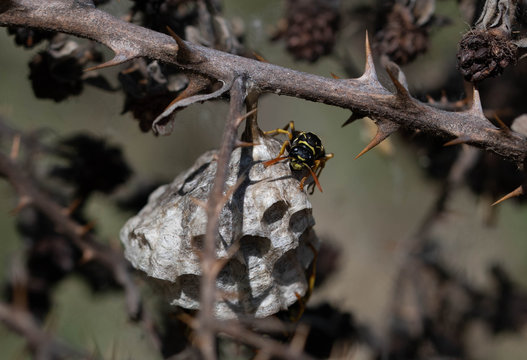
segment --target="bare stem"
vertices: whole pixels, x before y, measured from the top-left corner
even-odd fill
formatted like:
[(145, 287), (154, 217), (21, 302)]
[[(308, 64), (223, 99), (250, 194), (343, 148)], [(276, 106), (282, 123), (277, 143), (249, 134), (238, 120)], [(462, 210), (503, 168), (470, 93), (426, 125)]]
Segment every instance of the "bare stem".
[(231, 154), (234, 148), (237, 135), (238, 119), (242, 116), (245, 98), (245, 80), (239, 77), (234, 80), (230, 93), (230, 105), (229, 114), (225, 125), (222, 142), (218, 157), (216, 174), (206, 210), (208, 220), (207, 224), (204, 247), (201, 260), (202, 272), (201, 285), (200, 283), (201, 295), (200, 311), (198, 318), (197, 335), (201, 352), (206, 360), (212, 360), (216, 358), (215, 343), (215, 332), (213, 326), (215, 320), (214, 307), (216, 295), (216, 279), (217, 271), (215, 271), (216, 255), (216, 247), (218, 236), (219, 217), (223, 202), (225, 183)]
[(65, 359), (87, 359), (92, 358), (85, 352), (76, 350), (57, 340), (50, 334), (44, 331), (38, 324), (30, 313), (22, 309), (0, 302), (0, 321), (13, 331), (23, 336), (26, 340), (29, 348), (33, 354), (35, 359), (42, 360)]
[(37, 188), (33, 182), (16, 163), (3, 153), (0, 153), (0, 175), (3, 175), (11, 184), (22, 199), (26, 199), (25, 203), (33, 205), (50, 219), (56, 226), (57, 231), (61, 233), (71, 240), (77, 247), (83, 251), (84, 255), (87, 260), (96, 259), (111, 270), (116, 282), (124, 288), (126, 295), (126, 300), (128, 313), (131, 318), (135, 318), (140, 314), (141, 301), (139, 292), (132, 279), (128, 268), (128, 264), (121, 253), (97, 241), (92, 234), (86, 233), (86, 229), (71, 218), (68, 211), (59, 205), (48, 195)]

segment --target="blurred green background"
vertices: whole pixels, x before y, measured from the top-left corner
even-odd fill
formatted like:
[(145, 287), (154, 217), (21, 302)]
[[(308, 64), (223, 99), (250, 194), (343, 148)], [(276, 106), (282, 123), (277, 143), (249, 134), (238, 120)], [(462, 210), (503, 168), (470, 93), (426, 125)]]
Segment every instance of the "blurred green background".
[[(386, 328), (388, 308), (402, 243), (412, 236), (434, 200), (440, 184), (426, 178), (418, 167), (415, 152), (397, 139), (392, 139), (393, 153), (390, 157), (374, 150), (358, 160), (352, 159), (366, 144), (367, 127), (360, 121), (343, 129), (339, 126), (348, 118), (349, 111), (281, 96), (267, 95), (262, 97), (259, 109), (259, 123), (264, 130), (275, 129), (294, 119), (297, 128), (314, 132), (322, 138), (328, 151), (335, 153), (335, 158), (328, 162), (321, 179), (324, 193), (315, 192), (312, 198), (317, 233), (341, 249), (339, 271), (314, 293), (312, 304), (328, 301), (343, 310), (353, 312), (359, 321), (373, 325), (380, 331)], [(82, 95), (57, 104), (52, 101), (35, 99), (28, 80), (28, 62), (37, 49), (27, 50), (14, 46), (13, 39), (0, 29), (0, 114), (21, 130), (51, 129), (51, 139), (78, 132), (86, 132), (102, 136), (122, 148), (137, 178), (165, 177), (168, 181), (190, 166), (202, 152), (218, 147), (227, 109), (226, 104), (217, 102), (193, 106), (179, 113), (173, 135), (155, 138), (151, 133), (143, 134), (129, 114), (120, 116), (124, 96), (87, 87)], [(485, 270), (490, 262), (500, 263), (520, 282), (527, 286), (527, 238), (526, 209), (508, 201), (500, 205), (497, 224), (493, 228), (483, 224), (490, 205), (488, 199), (477, 199), (464, 188), (457, 193), (450, 206), (452, 211), (438, 234), (445, 256), (454, 269), (476, 284), (489, 287)], [(140, 328), (128, 322), (121, 294), (93, 295), (81, 281), (71, 278), (55, 289), (55, 307), (47, 326), (70, 343), (89, 349), (97, 349), (105, 358), (124, 359), (156, 359), (157, 355)], [(345, 76), (339, 61), (327, 57), (313, 65), (295, 62), (284, 50), (283, 42), (268, 42), (270, 28), (282, 15), (282, 1), (226, 0), (223, 5), (225, 18), (240, 17), (246, 26), (246, 46), (256, 50), (272, 63), (324, 76), (334, 73)], [(408, 81), (413, 91), (426, 87), (426, 83), (442, 75), (455, 59), (456, 43), (468, 26), (461, 21), (454, 2), (440, 2), (440, 12), (451, 17), (454, 23), (433, 33), (432, 51), (407, 68)], [(8, 213), (18, 202), (9, 184), (0, 180), (0, 227), (2, 236), (0, 250), (0, 277), (5, 279), (11, 261), (21, 256), (24, 248), (14, 229), (15, 219)], [(477, 334), (480, 340), (473, 350), (476, 359), (523, 359), (527, 346), (523, 335), (505, 335), (487, 340), (488, 334)], [(88, 212), (96, 220), (102, 238), (117, 244), (119, 229), (132, 214), (122, 214), (104, 196), (93, 197)], [(23, 340), (0, 326), (0, 359), (22, 359), (26, 357)], [(364, 30), (357, 29), (353, 43), (338, 44), (338, 51), (349, 54), (357, 67), (362, 68)], [(127, 1), (113, 2), (104, 7), (116, 15), (129, 5)], [(103, 72), (109, 75), (119, 70), (109, 69)], [(156, 295), (145, 289), (147, 296), (152, 298)]]

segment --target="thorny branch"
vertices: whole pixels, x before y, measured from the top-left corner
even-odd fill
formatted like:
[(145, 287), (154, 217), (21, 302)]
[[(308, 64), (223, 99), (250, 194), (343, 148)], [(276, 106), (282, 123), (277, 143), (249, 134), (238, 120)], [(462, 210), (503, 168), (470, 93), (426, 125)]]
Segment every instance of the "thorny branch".
[(34, 355), (34, 358), (38, 360), (50, 360), (54, 359), (77, 358), (87, 359), (91, 358), (88, 354), (74, 349), (54, 338), (40, 327), (30, 313), (14, 306), (11, 306), (0, 302), (0, 322), (2, 322), (14, 331), (22, 335), (27, 340), (29, 348)]
[[(354, 118), (368, 116), (377, 122), (379, 132), (366, 150), (374, 146), (399, 128), (404, 127), (451, 139), (456, 143), (468, 143), (496, 153), (509, 160), (519, 163), (527, 156), (527, 143), (524, 137), (516, 133), (496, 128), (484, 117), (476, 90), (472, 108), (464, 112), (447, 112), (418, 101), (411, 96), (393, 68), (387, 69), (396, 89), (395, 95), (387, 90), (377, 79), (371, 54), (367, 45), (367, 64), (365, 74), (357, 79), (331, 79), (304, 73), (188, 43), (120, 20), (81, 1), (51, 0), (43, 2), (36, 0), (4, 0), (0, 5), (0, 25), (30, 27), (63, 32), (91, 39), (105, 44), (115, 52), (115, 58), (99, 67), (116, 65), (138, 57), (146, 57), (177, 65), (185, 71), (198, 73), (223, 83), (223, 87), (213, 93), (183, 100), (175, 103), (158, 118), (156, 131), (169, 134), (171, 127), (165, 125), (173, 120), (173, 110), (198, 102), (218, 97), (230, 90), (231, 106), (224, 133), (215, 182), (207, 207), (208, 226), (202, 256), (201, 311), (195, 324), (204, 358), (215, 359), (215, 333), (222, 332), (261, 349), (269, 355), (291, 358), (303, 358), (301, 352), (257, 335), (236, 324), (224, 324), (214, 320), (213, 312), (216, 293), (215, 248), (219, 213), (224, 195), (225, 177), (231, 151), (235, 145), (237, 120), (241, 115), (245, 98), (245, 88), (249, 86), (257, 92), (272, 92), (350, 109)], [(0, 173), (4, 173), (22, 198), (29, 199), (31, 203), (50, 216), (60, 230), (87, 254), (97, 257), (112, 268), (117, 279), (127, 291), (130, 313), (138, 313), (139, 298), (126, 269), (126, 264), (120, 255), (100, 245), (47, 196), (39, 192), (8, 157), (0, 154)], [(444, 203), (460, 177), (453, 169), (451, 178), (437, 202), (437, 207), (416, 237), (420, 240), (444, 209)], [(458, 171), (463, 171), (462, 163)]]
[[(399, 260), (400, 264), (394, 283), (391, 303), (392, 325), (400, 321), (402, 310), (404, 306), (404, 293), (408, 284), (414, 287), (412, 295), (418, 313), (421, 318), (425, 318), (426, 314), (422, 290), (418, 288), (419, 284), (418, 276), (423, 270), (424, 264), (420, 256), (424, 251), (434, 229), (443, 219), (444, 215), (448, 212), (448, 204), (454, 192), (459, 189), (467, 172), (477, 159), (477, 150), (464, 145), (461, 150), (461, 154), (451, 168), (447, 178), (443, 182), (442, 187), (438, 195), (429, 212), (424, 217), (415, 234), (404, 242), (399, 250), (400, 256)], [(390, 350), (390, 343), (385, 343), (382, 352), (385, 357)]]
[[(511, 161), (521, 163), (527, 154), (527, 142), (522, 135), (512, 132), (505, 132), (497, 128), (484, 117), (476, 90), (472, 109), (462, 112), (449, 112), (434, 108), (411, 97), (409, 93), (396, 83), (397, 94), (390, 93), (378, 80), (373, 69), (357, 79), (334, 79), (313, 75), (250, 59), (189, 43), (179, 39), (175, 41), (166, 35), (122, 21), (102, 11), (80, 3), (63, 0), (51, 0), (44, 2), (33, 0), (8, 0), (0, 4), (0, 25), (29, 27), (63, 32), (95, 40), (109, 46), (114, 52), (116, 57), (98, 67), (111, 66), (142, 56), (176, 65), (189, 72), (195, 72), (228, 84), (236, 77), (243, 74), (255, 91), (276, 93), (341, 107), (353, 111), (354, 115), (367, 116), (376, 121), (384, 139), (393, 132), (395, 127), (385, 125), (391, 123), (407, 128), (473, 145), (494, 152)], [(157, 127), (157, 131), (162, 134), (170, 132), (170, 127)], [(367, 52), (368, 60), (372, 53)]]
[[(260, 352), (269, 357), (277, 357), (285, 359), (311, 360), (313, 358), (303, 352), (303, 346), (299, 348), (295, 348), (293, 345), (294, 341), (293, 340), (289, 346), (267, 338), (260, 335), (254, 332), (249, 331), (239, 324), (240, 323), (230, 321), (224, 322), (218, 322), (216, 324), (216, 330), (221, 333), (224, 333), (247, 344), (249, 344), (259, 349)], [(303, 335), (304, 339), (305, 342), (305, 335)]]
[(244, 79), (239, 77), (234, 80), (230, 95), (230, 108), (223, 135), (222, 144), (219, 153), (215, 178), (206, 209), (208, 219), (204, 247), (201, 260), (202, 272), (201, 285), (201, 300), (197, 331), (199, 338), (199, 345), (205, 359), (215, 359), (215, 340), (212, 322), (215, 317), (213, 313), (216, 293), (216, 249), (220, 211), (223, 206), (223, 195), (230, 157), (235, 145), (239, 120), (244, 108), (246, 92)]
[(112, 271), (114, 277), (117, 283), (121, 285), (125, 291), (126, 295), (126, 302), (128, 314), (132, 318), (137, 318), (141, 310), (141, 301), (139, 291), (134, 283), (128, 268), (128, 264), (121, 253), (97, 241), (92, 234), (86, 232), (86, 228), (79, 224), (70, 217), (67, 210), (63, 208), (47, 195), (39, 190), (19, 166), (3, 153), (0, 153), (0, 175), (5, 176), (12, 186), (19, 195), (23, 206), (32, 205), (48, 216), (48, 217), (56, 226), (58, 231), (62, 233), (70, 239), (83, 253), (83, 259), (87, 261), (97, 259)]

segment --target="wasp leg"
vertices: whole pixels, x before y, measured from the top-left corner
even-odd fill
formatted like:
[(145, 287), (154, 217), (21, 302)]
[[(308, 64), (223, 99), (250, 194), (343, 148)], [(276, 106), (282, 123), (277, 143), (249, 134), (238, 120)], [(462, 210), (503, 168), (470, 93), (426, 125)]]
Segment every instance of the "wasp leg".
[(274, 129), (276, 130), (265, 131), (264, 134), (267, 135), (271, 135), (269, 136), (275, 135), (281, 133), (281, 134), (285, 134), (291, 137), (292, 138), (290, 131), (282, 129)]
[[(325, 157), (321, 159), (315, 160), (315, 163), (313, 167), (313, 170), (316, 176), (316, 179), (320, 180), (319, 179), (322, 171), (325, 166), (325, 163), (330, 159), (334, 157), (334, 153), (330, 153), (326, 155), (325, 156)], [(317, 183), (315, 180), (315, 182), (309, 185), (308, 190), (311, 196), (314, 192), (314, 188)]]
[(287, 156), (282, 156), (284, 153), (288, 145), (290, 145), (290, 144), (289, 140), (286, 140), (282, 145), (282, 146), (278, 155), (276, 158), (269, 160), (263, 163), (265, 168), (266, 167), (267, 167), (274, 164), (279, 161), (287, 159)]
[(283, 129), (287, 130), (288, 128), (290, 129), (290, 133), (293, 134), (295, 130), (294, 129), (294, 121), (290, 121), (286, 127)]
[(294, 122), (292, 121), (290, 121), (288, 125), (287, 124), (284, 128), (274, 129), (276, 130), (265, 131), (264, 134), (270, 136), (278, 134), (285, 134), (288, 136), (289, 140), (292, 140), (293, 139), (294, 127)]

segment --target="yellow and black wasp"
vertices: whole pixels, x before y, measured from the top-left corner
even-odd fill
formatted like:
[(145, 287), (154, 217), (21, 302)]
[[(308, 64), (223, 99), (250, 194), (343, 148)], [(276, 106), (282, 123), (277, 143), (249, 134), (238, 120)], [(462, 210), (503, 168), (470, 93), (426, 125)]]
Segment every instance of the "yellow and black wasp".
[[(331, 153), (326, 154), (320, 138), (315, 134), (310, 132), (298, 131), (294, 129), (294, 123), (292, 120), (285, 128), (273, 130), (265, 132), (266, 135), (273, 135), (281, 133), (287, 135), (288, 139), (283, 144), (277, 157), (263, 163), (265, 168), (283, 160), (289, 160), (289, 164), (292, 171), (300, 171), (307, 167), (309, 174), (303, 177), (300, 182), (300, 190), (303, 191), (304, 184), (307, 179), (312, 176), (317, 187), (322, 193), (322, 188), (318, 180), (327, 160), (331, 159), (334, 155)], [(314, 193), (314, 185), (311, 189), (310, 194)], [(287, 151), (287, 155), (283, 154)]]

